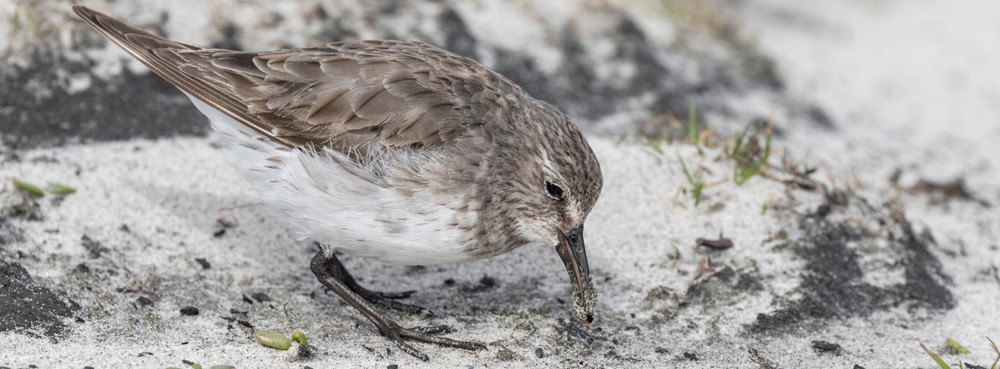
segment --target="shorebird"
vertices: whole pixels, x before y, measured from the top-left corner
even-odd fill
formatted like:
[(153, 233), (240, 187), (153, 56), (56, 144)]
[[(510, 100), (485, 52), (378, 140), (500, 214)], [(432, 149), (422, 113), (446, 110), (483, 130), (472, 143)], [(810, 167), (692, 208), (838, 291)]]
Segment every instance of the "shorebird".
[(469, 261), (496, 256), (526, 245), (554, 247), (569, 272), (576, 316), (586, 324), (592, 323), (598, 294), (592, 285), (583, 236), (583, 224), (599, 196), (603, 181), (598, 161), (582, 133), (555, 107), (533, 98), (513, 82), (473, 60), (421, 42), (382, 40), (334, 42), (322, 47), (259, 52), (244, 52), (199, 47), (164, 39), (80, 5), (72, 8), (86, 23), (188, 95), (196, 107), (209, 118), (222, 143), (220, 154), (247, 180), (265, 202), (279, 214), (300, 242), (314, 242), (320, 249), (309, 265), (319, 281), (362, 313), (402, 350), (425, 361), (429, 358), (405, 341), (412, 340), (471, 350), (486, 348), (480, 343), (458, 341), (434, 335), (448, 330), (446, 326), (402, 328), (375, 306), (413, 312), (427, 311), (395, 300), (410, 293), (379, 293), (362, 288), (337, 259), (336, 251), (395, 264), (422, 265)]

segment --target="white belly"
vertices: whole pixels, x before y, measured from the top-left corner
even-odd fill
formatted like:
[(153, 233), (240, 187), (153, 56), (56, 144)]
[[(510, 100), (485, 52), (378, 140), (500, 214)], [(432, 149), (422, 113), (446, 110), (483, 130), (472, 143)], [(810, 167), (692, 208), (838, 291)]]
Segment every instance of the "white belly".
[(355, 174), (347, 166), (355, 165), (343, 154), (328, 150), (317, 155), (300, 149), (287, 150), (217, 110), (189, 95), (198, 109), (210, 119), (213, 129), (221, 134), (223, 147), (219, 151), (235, 170), (246, 179), (262, 198), (286, 223), (300, 242), (319, 242), (326, 252), (337, 250), (353, 255), (371, 258), (387, 263), (411, 265), (420, 265), (467, 261), (473, 259), (464, 251), (471, 240), (470, 233), (452, 225), (458, 220), (465, 225), (472, 221), (475, 213), (456, 214), (455, 210), (433, 202), (429, 194), (406, 195), (391, 188), (381, 187)]

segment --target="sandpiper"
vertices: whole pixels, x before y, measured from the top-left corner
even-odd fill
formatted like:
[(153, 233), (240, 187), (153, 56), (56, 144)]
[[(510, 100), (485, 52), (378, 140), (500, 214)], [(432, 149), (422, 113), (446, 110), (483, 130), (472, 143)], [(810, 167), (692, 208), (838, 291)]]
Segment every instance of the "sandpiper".
[(420, 265), (469, 261), (496, 256), (526, 245), (554, 247), (569, 272), (577, 319), (592, 323), (598, 295), (592, 285), (583, 238), (583, 223), (600, 195), (602, 177), (598, 161), (581, 132), (553, 106), (533, 98), (513, 82), (477, 62), (424, 43), (384, 40), (335, 42), (322, 47), (260, 52), (242, 52), (193, 46), (159, 37), (80, 5), (72, 8), (85, 22), (189, 96), (198, 109), (208, 117), (224, 143), (219, 152), (281, 217), (301, 242), (315, 242), (320, 248), (310, 265), (318, 280), (361, 312), (404, 351), (424, 360), (429, 358), (407, 343), (406, 339), (472, 350), (486, 348), (481, 344), (434, 336), (446, 330), (446, 326), (402, 328), (374, 306), (421, 313), (424, 309), (392, 300), (410, 294), (372, 292), (360, 286), (338, 260), (335, 251), (395, 264)]

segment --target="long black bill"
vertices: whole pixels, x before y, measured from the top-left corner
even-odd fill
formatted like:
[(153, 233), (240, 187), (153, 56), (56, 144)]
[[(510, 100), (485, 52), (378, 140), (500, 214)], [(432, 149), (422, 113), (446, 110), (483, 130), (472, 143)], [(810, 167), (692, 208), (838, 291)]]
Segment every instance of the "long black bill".
[(576, 317), (589, 326), (593, 320), (598, 294), (592, 285), (583, 236), (583, 226), (581, 225), (561, 235), (560, 243), (556, 246), (556, 250), (564, 263), (569, 274), (572, 286), (572, 291), (574, 298), (574, 308), (576, 312)]

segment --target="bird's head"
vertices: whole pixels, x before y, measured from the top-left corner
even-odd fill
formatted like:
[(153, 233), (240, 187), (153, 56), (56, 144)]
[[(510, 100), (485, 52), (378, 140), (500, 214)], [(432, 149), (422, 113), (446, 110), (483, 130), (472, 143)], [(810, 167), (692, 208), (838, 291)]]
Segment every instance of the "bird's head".
[(545, 104), (544, 111), (527, 117), (545, 121), (526, 125), (537, 132), (525, 135), (534, 139), (517, 142), (519, 155), (510, 158), (515, 163), (514, 173), (500, 186), (510, 186), (503, 199), (498, 199), (513, 209), (509, 215), (516, 224), (515, 233), (529, 244), (539, 244), (555, 248), (568, 271), (574, 297), (574, 306), (577, 318), (589, 325), (593, 320), (595, 307), (598, 295), (592, 284), (584, 241), (583, 228), (585, 220), (599, 197), (603, 182), (600, 166), (595, 155), (581, 132), (564, 116)]

